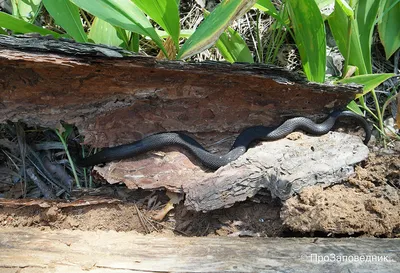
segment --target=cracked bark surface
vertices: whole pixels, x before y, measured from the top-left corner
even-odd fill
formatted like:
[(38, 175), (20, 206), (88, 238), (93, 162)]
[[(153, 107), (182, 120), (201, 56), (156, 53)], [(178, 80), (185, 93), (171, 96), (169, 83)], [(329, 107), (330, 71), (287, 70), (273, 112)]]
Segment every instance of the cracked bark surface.
[(135, 141), (149, 134), (165, 131), (184, 131), (194, 134), (202, 144), (209, 145), (218, 140), (236, 133), (244, 128), (255, 125), (277, 125), (290, 116), (307, 116), (311, 117), (324, 116), (333, 109), (342, 108), (354, 98), (354, 94), (361, 91), (361, 87), (349, 85), (344, 86), (309, 83), (300, 75), (289, 72), (281, 68), (266, 65), (232, 64), (217, 62), (191, 63), (176, 61), (159, 61), (152, 57), (136, 55), (117, 48), (88, 44), (80, 44), (65, 40), (54, 40), (47, 37), (14, 37), (0, 35), (0, 122), (21, 120), (31, 125), (55, 127), (60, 120), (76, 124), (85, 138), (85, 143), (98, 147), (106, 147)]
[[(89, 44), (80, 44), (67, 40), (55, 40), (48, 37), (10, 36), (0, 35), (0, 122), (20, 120), (30, 125), (56, 127), (60, 120), (75, 124), (85, 137), (85, 142), (95, 147), (106, 147), (133, 142), (150, 134), (167, 131), (185, 131), (213, 152), (226, 152), (240, 130), (254, 125), (275, 126), (291, 116), (306, 116), (313, 119), (322, 118), (332, 110), (344, 108), (361, 90), (361, 86), (308, 83), (301, 75), (289, 72), (279, 67), (238, 63), (232, 64), (217, 62), (192, 63), (177, 61), (159, 61), (152, 57), (136, 55), (118, 48)], [(230, 206), (236, 201), (241, 201), (255, 194), (256, 190), (265, 186), (257, 176), (262, 168), (274, 170), (279, 167), (269, 164), (268, 159), (283, 160), (275, 157), (274, 153), (289, 153), (284, 151), (275, 151), (273, 147), (285, 147), (286, 140), (272, 143), (265, 143), (254, 149), (259, 158), (251, 163), (235, 164), (222, 168), (214, 175), (199, 166), (193, 158), (179, 150), (167, 149), (163, 151), (139, 156), (136, 160), (116, 162), (96, 170), (111, 183), (124, 182), (131, 188), (166, 188), (171, 191), (188, 193), (187, 205), (196, 210), (206, 210)], [(341, 144), (339, 140), (331, 144), (327, 143), (326, 148), (314, 137), (315, 144), (331, 156), (339, 156)], [(236, 192), (216, 181), (231, 183), (235, 179), (248, 183), (247, 187), (237, 188)], [(337, 179), (341, 179), (344, 173), (352, 169), (354, 159), (331, 168), (342, 168), (347, 171), (337, 171)], [(296, 157), (296, 152), (302, 151), (301, 141), (290, 147), (294, 152), (290, 159), (305, 160), (303, 156)], [(216, 203), (212, 195), (219, 190), (227, 195)], [(322, 164), (319, 169), (315, 169), (316, 175), (327, 168)], [(266, 151), (274, 156), (266, 158), (261, 155)], [(353, 140), (350, 145), (359, 145), (359, 141)], [(269, 172), (270, 177), (280, 176)], [(357, 153), (357, 160), (364, 158)], [(210, 185), (215, 187), (214, 192), (210, 189)], [(320, 160), (322, 157), (308, 160)], [(195, 193), (204, 195), (195, 197)]]

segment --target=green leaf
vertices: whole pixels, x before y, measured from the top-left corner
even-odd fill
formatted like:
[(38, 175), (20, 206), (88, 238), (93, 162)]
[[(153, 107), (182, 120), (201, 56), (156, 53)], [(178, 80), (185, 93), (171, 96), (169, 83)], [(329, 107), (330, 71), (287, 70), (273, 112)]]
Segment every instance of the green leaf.
[(277, 25), (275, 21), (273, 24), (273, 28), (272, 26), (271, 29), (276, 29), (285, 26), (288, 31), (292, 34), (289, 26), (288, 25), (289, 22), (287, 16), (287, 12), (282, 13), (282, 11), (286, 11), (285, 10), (282, 5), (281, 9), (281, 13), (277, 11), (275, 7), (271, 2), (270, 0), (258, 0), (256, 4), (253, 6), (255, 7), (266, 13), (273, 18), (279, 23)]
[(279, 15), (278, 12), (275, 7), (271, 2), (270, 0), (258, 0), (256, 4), (254, 6), (264, 12), (265, 12), (271, 16), (276, 19)]
[(116, 28), (107, 22), (104, 21), (97, 17), (95, 17), (91, 26), (90, 30), (87, 37), (97, 44), (103, 44), (113, 46), (119, 46), (124, 48), (127, 49), (127, 44), (125, 39), (118, 32)]
[(325, 22), (325, 20), (333, 12), (333, 8), (334, 6), (335, 0), (315, 0), (316, 4), (317, 4), (322, 16)]
[(0, 27), (0, 34), (5, 35), (7, 35), (7, 32), (3, 30), (4, 29)]
[(400, 47), (400, 0), (396, 2), (387, 0), (384, 5), (382, 14), (383, 14), (382, 20), (378, 24), (378, 30), (380, 38), (385, 50), (385, 55), (388, 60)]
[(178, 6), (176, 1), (166, 0), (132, 0), (139, 8), (149, 16), (165, 30), (172, 38), (174, 42), (177, 49), (179, 48), (179, 42), (180, 24), (179, 11)]
[(42, 0), (13, 0), (11, 1), (13, 10), (12, 15), (27, 22), (31, 22), (32, 23), (39, 8), (41, 1)]
[[(360, 74), (368, 74), (361, 47), (358, 30), (357, 23), (352, 17), (348, 9), (349, 7), (345, 0), (336, 0), (335, 5), (334, 12), (328, 18), (329, 25), (332, 32), (334, 38), (342, 55), (346, 58), (346, 62), (350, 65), (358, 67)], [(351, 25), (349, 34), (349, 22)]]
[(249, 0), (245, 1), (239, 0), (226, 0), (221, 2), (199, 26), (190, 38), (185, 42), (176, 59), (184, 59), (194, 55), (212, 46), (217, 41), (219, 37), (232, 22), (246, 12), (249, 8), (253, 6), (256, 0)]
[(352, 18), (350, 19), (354, 19), (354, 12), (350, 5), (345, 1), (343, 0), (339, 0), (341, 1), (335, 1), (335, 5), (337, 5), (341, 8), (340, 9), (346, 16)]
[(232, 63), (237, 62), (241, 62), (254, 63), (252, 55), (247, 45), (238, 32), (234, 31), (230, 26), (224, 33), (222, 33), (216, 44), (216, 46), (219, 50), (222, 55), (227, 61)]
[[(193, 29), (184, 29), (180, 31), (180, 38), (188, 38), (196, 31)], [(157, 30), (157, 34), (162, 38), (168, 38), (169, 36), (170, 35), (166, 32), (161, 30)]]
[(67, 140), (73, 131), (73, 126), (69, 124), (64, 123), (63, 125), (62, 123), (62, 125), (64, 129), (65, 130), (61, 133), (61, 137), (62, 136), (64, 140)]
[(380, 3), (380, 0), (363, 0), (358, 2), (356, 10), (356, 17), (358, 29), (361, 48), (363, 55), (363, 57), (368, 74), (372, 73), (371, 49), (372, 43), (372, 37), (375, 24), (375, 20), (376, 20)]
[(139, 34), (135, 33), (131, 33), (131, 36), (129, 46), (129, 50), (137, 53), (138, 51), (139, 53), (140, 45)]
[(151, 24), (143, 13), (134, 3), (129, 0), (98, 0), (94, 1), (80, 0), (70, 0), (79, 7), (96, 16), (112, 25), (117, 26), (135, 33), (137, 33), (151, 38), (163, 52), (167, 57), (168, 55), (165, 49), (162, 41)]
[(309, 80), (315, 82), (325, 82), (326, 51), (325, 27), (321, 14), (317, 5), (314, 0), (290, 0), (286, 1), (294, 32), (296, 44), (299, 51), (304, 71), (308, 79)]
[(7, 14), (3, 12), (0, 12), (0, 27), (2, 27), (11, 30), (15, 33), (38, 33), (42, 35), (52, 35), (56, 38), (58, 38), (63, 36), (57, 33), (37, 26), (27, 22), (21, 19), (19, 19), (11, 15)]
[(57, 25), (61, 26), (66, 32), (78, 42), (86, 42), (88, 41), (86, 33), (85, 33), (81, 22), (80, 15), (78, 7), (77, 7), (68, 0), (42, 0), (44, 5), (46, 9), (49, 13), (54, 19)]
[(364, 116), (364, 115), (359, 106), (353, 99), (347, 106), (347, 108), (355, 113), (360, 115), (363, 116)]
[(357, 98), (371, 91), (381, 84), (381, 83), (390, 78), (396, 75), (392, 73), (384, 73), (380, 74), (368, 74), (356, 76), (340, 80), (335, 83), (340, 83), (344, 84), (353, 83), (363, 85), (363, 94), (361, 94), (357, 95)]
[[(251, 52), (248, 47), (246, 43), (242, 38), (240, 34), (230, 27), (228, 27), (224, 34), (223, 32), (216, 43), (216, 46), (222, 55), (225, 59), (227, 61), (231, 63), (237, 62), (241, 62), (254, 63), (254, 61)], [(205, 17), (209, 16), (210, 12), (204, 10)]]

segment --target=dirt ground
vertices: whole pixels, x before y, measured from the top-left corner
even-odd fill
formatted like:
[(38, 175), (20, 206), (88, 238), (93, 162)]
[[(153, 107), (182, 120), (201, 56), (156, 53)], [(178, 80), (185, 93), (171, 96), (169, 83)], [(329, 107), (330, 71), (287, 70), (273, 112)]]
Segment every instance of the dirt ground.
[(363, 236), (400, 237), (400, 151), (392, 150), (388, 152), (371, 152), (369, 160), (356, 167), (356, 172), (348, 181), (325, 188), (317, 186), (311, 187), (283, 203), (278, 200), (272, 200), (267, 193), (261, 193), (252, 199), (229, 208), (206, 213), (199, 213), (186, 210), (183, 205), (178, 205), (161, 221), (154, 220), (168, 201), (164, 191), (132, 191), (123, 186), (106, 186), (97, 189), (77, 191), (73, 194), (75, 201), (62, 203), (54, 201), (9, 199), (0, 201), (0, 226), (9, 227), (37, 227), (45, 229), (113, 230), (120, 231), (136, 231), (142, 233), (155, 233), (192, 236), (269, 236)]

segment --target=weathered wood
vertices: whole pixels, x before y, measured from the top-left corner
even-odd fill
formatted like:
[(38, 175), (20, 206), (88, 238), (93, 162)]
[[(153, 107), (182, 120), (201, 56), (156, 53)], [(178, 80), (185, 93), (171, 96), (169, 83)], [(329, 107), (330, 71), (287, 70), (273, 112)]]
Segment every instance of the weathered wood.
[[(160, 153), (140, 156), (136, 158), (110, 163), (102, 167), (96, 167), (95, 171), (110, 183), (124, 183), (129, 189), (146, 188), (144, 189), (165, 188), (170, 191), (186, 193), (185, 205), (190, 209), (198, 211), (208, 211), (231, 206), (252, 197), (262, 189), (268, 189), (274, 197), (286, 200), (295, 193), (299, 193), (302, 189), (316, 184), (326, 186), (340, 182), (354, 172), (354, 165), (366, 159), (369, 152), (368, 147), (364, 145), (359, 137), (337, 132), (332, 132), (321, 137), (309, 136), (299, 133), (294, 133), (287, 138), (271, 142), (263, 142), (249, 150), (237, 160), (215, 172), (205, 172), (193, 158), (178, 151), (170, 151), (164, 154)], [(145, 166), (152, 166), (151, 170)]]
[(288, 116), (295, 115), (312, 116), (316, 114), (326, 114), (334, 108), (342, 108), (361, 90), (360, 86), (338, 86), (307, 83), (303, 77), (280, 68), (265, 65), (233, 64), (213, 62), (195, 63), (188, 63), (177, 61), (158, 61), (154, 58), (135, 55), (120, 49), (90, 44), (80, 44), (64, 40), (53, 40), (48, 38), (14, 37), (0, 35), (0, 121), (11, 120), (21, 120), (31, 124), (53, 127), (61, 120), (76, 124), (85, 136), (86, 143), (99, 147), (106, 147), (138, 140), (148, 134), (164, 131), (185, 131), (193, 133), (201, 143), (208, 144), (237, 132), (246, 127), (254, 125), (277, 125)]
[[(309, 83), (301, 76), (274, 66), (210, 62), (198, 63), (187, 63), (179, 61), (160, 61), (150, 57), (135, 55), (122, 49), (91, 44), (81, 44), (66, 40), (55, 40), (48, 37), (0, 36), (0, 121), (11, 120), (22, 120), (28, 124), (55, 127), (60, 120), (77, 124), (87, 143), (99, 147), (106, 147), (135, 141), (149, 134), (166, 131), (186, 131), (213, 152), (226, 152), (239, 132), (246, 127), (257, 125), (277, 125), (292, 115), (308, 116), (315, 119), (324, 116), (333, 109), (342, 108), (361, 90), (360, 86), (338, 86)], [(147, 188), (163, 187), (180, 193), (185, 187), (189, 189), (192, 203), (195, 198), (194, 192), (201, 192), (200, 188), (192, 189), (191, 183), (203, 185), (209, 174), (183, 152), (166, 150), (164, 154), (140, 156), (138, 161), (112, 164), (100, 171), (108, 172), (107, 179), (110, 183), (131, 181), (132, 187)], [(204, 196), (198, 199), (205, 201), (199, 210), (229, 206), (255, 194), (256, 190), (265, 185), (256, 179), (257, 188), (250, 184), (241, 193), (218, 204), (210, 205)], [(218, 176), (209, 180), (208, 188)], [(232, 174), (230, 178), (240, 178)]]
[(25, 273), (30, 272), (190, 272), (354, 272), (361, 273), (365, 272), (396, 273), (400, 271), (400, 239), (354, 238), (335, 239), (329, 238), (264, 238), (202, 237), (193, 238), (181, 237), (174, 237), (146, 236), (133, 233), (64, 231), (42, 231), (35, 229), (13, 229), (8, 228), (0, 230), (0, 271)]

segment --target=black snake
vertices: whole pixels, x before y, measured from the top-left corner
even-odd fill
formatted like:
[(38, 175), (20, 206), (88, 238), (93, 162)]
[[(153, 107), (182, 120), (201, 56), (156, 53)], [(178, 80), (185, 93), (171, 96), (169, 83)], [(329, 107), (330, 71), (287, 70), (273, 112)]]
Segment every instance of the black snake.
[(269, 141), (283, 138), (295, 130), (301, 130), (314, 135), (322, 135), (328, 133), (334, 125), (337, 119), (344, 117), (348, 117), (353, 119), (364, 129), (365, 133), (364, 143), (367, 144), (371, 136), (371, 132), (367, 121), (361, 116), (349, 111), (335, 111), (329, 115), (327, 119), (321, 123), (317, 124), (305, 117), (297, 117), (286, 120), (284, 123), (277, 127), (256, 126), (248, 128), (241, 132), (235, 141), (229, 152), (224, 155), (219, 155), (211, 153), (201, 146), (197, 141), (185, 134), (177, 132), (168, 132), (151, 135), (132, 143), (104, 149), (96, 154), (78, 160), (78, 166), (86, 167), (118, 160), (130, 158), (143, 153), (160, 149), (167, 146), (178, 146), (184, 148), (192, 154), (206, 167), (214, 170), (235, 160), (245, 153), (251, 143), (257, 140), (262, 140)]

